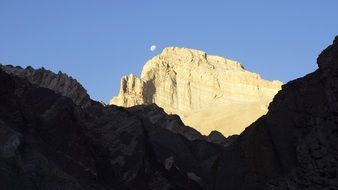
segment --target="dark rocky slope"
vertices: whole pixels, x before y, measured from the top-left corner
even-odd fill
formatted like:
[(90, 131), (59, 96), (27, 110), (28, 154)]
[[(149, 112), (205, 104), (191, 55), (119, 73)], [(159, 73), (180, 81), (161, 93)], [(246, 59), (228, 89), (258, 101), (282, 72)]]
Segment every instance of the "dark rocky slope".
[[(79, 103), (75, 97), (62, 94), (56, 89), (40, 85), (45, 83), (43, 77), (38, 82), (11, 72), (0, 71), (0, 189), (65, 189), (69, 190), (82, 189), (228, 189), (338, 189), (338, 37), (334, 43), (321, 53), (318, 59), (318, 70), (302, 78), (290, 82), (284, 86), (270, 105), (268, 114), (259, 119), (245, 130), (240, 136), (223, 141), (216, 131), (207, 138), (183, 125), (179, 118), (165, 114), (162, 110), (154, 105), (137, 107), (126, 109), (114, 106), (105, 107), (91, 100), (83, 101), (91, 103)], [(208, 142), (209, 139), (221, 140), (224, 146)], [(83, 94), (82, 90), (76, 93)]]
[(88, 107), (77, 106), (70, 98), (61, 96), (48, 89), (39, 87), (29, 82), (23, 78), (0, 71), (0, 158), (0, 186), (6, 189), (196, 189), (207, 188), (211, 180), (209, 175), (212, 165), (223, 147), (203, 141), (191, 141), (180, 135), (173, 133), (166, 129), (155, 125), (145, 119), (122, 108), (114, 106), (105, 107), (98, 103), (92, 102)]
[(317, 60), (319, 68), (314, 72), (306, 76), (290, 82), (283, 86), (281, 91), (277, 94), (269, 107), (269, 112), (254, 123), (243, 132), (232, 146), (230, 151), (228, 148), (218, 160), (219, 162), (216, 169), (215, 189), (287, 189), (338, 189), (338, 37), (336, 37), (332, 45), (322, 52)]

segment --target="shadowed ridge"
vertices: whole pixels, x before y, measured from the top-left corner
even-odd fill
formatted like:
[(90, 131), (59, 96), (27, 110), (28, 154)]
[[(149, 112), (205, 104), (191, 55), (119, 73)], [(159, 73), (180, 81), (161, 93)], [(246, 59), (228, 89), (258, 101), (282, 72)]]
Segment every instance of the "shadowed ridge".
[(330, 68), (336, 70), (337, 70), (338, 66), (338, 36), (336, 36), (334, 40), (332, 45), (331, 45), (327, 48), (321, 52), (317, 59), (317, 63), (319, 68), (322, 72), (328, 72)]
[(274, 99), (270, 104), (268, 113), (247, 128), (238, 138), (234, 145), (224, 152), (217, 165), (216, 180), (215, 185), (216, 189), (269, 189), (274, 190), (295, 189), (336, 189), (338, 186), (338, 160), (336, 159), (338, 154), (338, 121), (337, 114), (338, 106), (337, 102), (338, 92), (338, 72), (337, 61), (338, 53), (337, 44), (337, 36), (332, 45), (331, 45), (321, 53), (318, 59), (319, 69), (301, 78), (289, 82), (282, 86), (282, 90), (278, 92)]
[(61, 95), (71, 98), (75, 104), (80, 105), (83, 107), (90, 106), (91, 102), (90, 98), (87, 92), (79, 82), (66, 74), (60, 71), (56, 74), (51, 71), (44, 69), (46, 68), (35, 69), (29, 66), (24, 69), (19, 66), (15, 67), (11, 65), (0, 65), (0, 66), (6, 73), (17, 76), (22, 77), (26, 79), (30, 82), (40, 87), (48, 88)]
[(180, 189), (184, 190), (208, 188), (210, 184), (209, 170), (212, 163), (220, 152), (222, 146), (200, 140), (192, 142), (181, 135), (176, 134), (163, 127), (155, 126), (145, 117), (141, 117), (123, 108), (115, 106), (103, 106), (98, 103), (85, 107), (77, 106), (70, 98), (60, 95), (49, 89), (32, 84), (25, 78), (10, 75), (0, 69), (0, 186), (10, 190), (24, 189), (29, 190), (53, 188), (75, 190), (84, 189), (88, 190), (125, 189)]

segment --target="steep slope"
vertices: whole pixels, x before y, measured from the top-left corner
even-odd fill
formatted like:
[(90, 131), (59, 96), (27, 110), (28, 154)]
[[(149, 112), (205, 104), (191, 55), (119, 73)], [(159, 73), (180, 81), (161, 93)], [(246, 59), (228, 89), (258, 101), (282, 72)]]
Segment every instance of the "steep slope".
[(178, 114), (186, 125), (191, 126), (206, 135), (215, 129), (221, 132), (226, 136), (240, 133), (249, 125), (262, 115), (267, 112), (267, 107), (275, 94), (280, 90), (281, 82), (275, 81), (271, 82), (261, 79), (259, 75), (245, 70), (240, 63), (217, 56), (208, 55), (204, 52), (185, 48), (170, 47), (164, 49), (162, 53), (148, 61), (144, 66), (142, 71), (141, 78), (138, 78), (132, 74), (121, 79), (121, 88), (118, 96), (113, 98), (110, 103), (126, 107), (145, 104), (150, 104), (154, 103), (161, 107), (168, 113)]

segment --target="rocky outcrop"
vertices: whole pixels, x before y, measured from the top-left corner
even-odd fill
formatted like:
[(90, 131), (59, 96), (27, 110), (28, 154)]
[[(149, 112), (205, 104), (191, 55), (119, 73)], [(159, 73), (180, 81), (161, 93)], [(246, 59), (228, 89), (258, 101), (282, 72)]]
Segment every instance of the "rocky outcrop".
[(31, 66), (24, 69), (20, 67), (14, 67), (10, 65), (1, 65), (0, 63), (0, 68), (4, 71), (10, 74), (17, 76), (22, 77), (26, 79), (30, 82), (40, 87), (48, 88), (61, 95), (71, 98), (75, 104), (80, 105), (85, 107), (90, 105), (91, 101), (87, 91), (83, 88), (81, 84), (71, 77), (66, 74), (62, 73), (61, 71), (57, 74), (43, 68), (35, 70)]
[(212, 130), (217, 130), (226, 135), (238, 134), (259, 117), (266, 113), (268, 105), (276, 93), (280, 90), (281, 82), (277, 81), (270, 82), (262, 79), (259, 75), (245, 70), (241, 63), (216, 56), (208, 55), (204, 52), (185, 48), (170, 47), (164, 49), (162, 53), (148, 61), (144, 66), (140, 79), (132, 74), (121, 79), (121, 88), (118, 96), (113, 98), (110, 103), (126, 107), (138, 105), (155, 103), (162, 108), (168, 113), (179, 115), (185, 124), (194, 128), (205, 135), (209, 134)]

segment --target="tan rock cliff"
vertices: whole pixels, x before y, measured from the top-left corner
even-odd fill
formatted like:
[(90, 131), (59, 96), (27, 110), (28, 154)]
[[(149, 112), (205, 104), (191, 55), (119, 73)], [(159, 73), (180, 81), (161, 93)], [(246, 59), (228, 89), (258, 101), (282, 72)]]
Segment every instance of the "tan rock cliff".
[(144, 66), (140, 78), (132, 74), (121, 79), (121, 86), (119, 95), (113, 98), (110, 103), (126, 107), (137, 105), (154, 103), (161, 107), (168, 113), (178, 114), (182, 119), (185, 124), (190, 126), (207, 135), (214, 130), (219, 131), (226, 136), (234, 134), (238, 134), (258, 118), (267, 112), (267, 108), (273, 97), (281, 88), (282, 83), (278, 81), (268, 81), (261, 79), (260, 75), (245, 70), (243, 66), (238, 62), (217, 56), (209, 55), (202, 51), (175, 47), (164, 48), (162, 53), (148, 61)]

